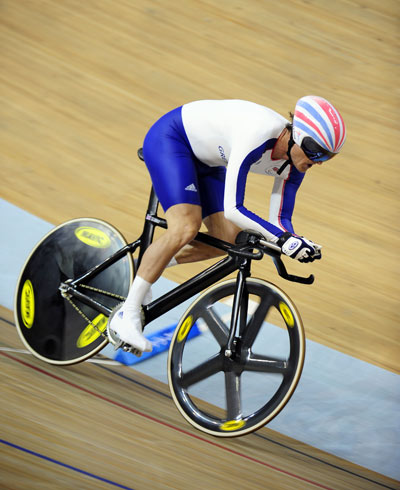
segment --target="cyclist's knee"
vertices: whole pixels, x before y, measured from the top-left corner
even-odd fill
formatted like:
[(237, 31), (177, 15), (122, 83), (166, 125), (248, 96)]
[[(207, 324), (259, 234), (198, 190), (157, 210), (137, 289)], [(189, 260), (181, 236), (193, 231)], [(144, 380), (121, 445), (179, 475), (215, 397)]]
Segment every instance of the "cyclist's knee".
[(200, 206), (184, 204), (180, 204), (169, 209), (166, 214), (168, 225), (168, 233), (170, 242), (174, 243), (176, 248), (181, 248), (194, 239), (200, 228), (202, 223)]
[(168, 228), (169, 233), (176, 245), (177, 248), (181, 248), (193, 240), (197, 234), (200, 228), (201, 224), (196, 221), (195, 222), (191, 221), (187, 221), (183, 220), (179, 225), (172, 226)]

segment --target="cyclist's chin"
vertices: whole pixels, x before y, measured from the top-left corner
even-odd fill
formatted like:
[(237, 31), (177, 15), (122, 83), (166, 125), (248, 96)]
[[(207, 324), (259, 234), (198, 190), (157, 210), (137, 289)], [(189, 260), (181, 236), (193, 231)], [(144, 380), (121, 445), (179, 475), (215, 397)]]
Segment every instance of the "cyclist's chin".
[(302, 161), (304, 162), (293, 162), (293, 164), (298, 171), (302, 173), (305, 173), (308, 169), (312, 167), (312, 164)]

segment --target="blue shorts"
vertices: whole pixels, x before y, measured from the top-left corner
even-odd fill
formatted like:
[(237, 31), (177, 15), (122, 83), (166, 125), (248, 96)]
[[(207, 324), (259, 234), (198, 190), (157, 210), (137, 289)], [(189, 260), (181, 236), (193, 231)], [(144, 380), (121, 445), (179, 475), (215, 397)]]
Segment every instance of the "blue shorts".
[(144, 140), (143, 149), (144, 160), (150, 174), (153, 186), (164, 211), (176, 204), (186, 203), (200, 205), (202, 209), (202, 217), (204, 218), (214, 213), (223, 211), (224, 191), (226, 169), (224, 166), (210, 167), (199, 161), (193, 153), (182, 122), (181, 107), (173, 110), (162, 117), (151, 127)]

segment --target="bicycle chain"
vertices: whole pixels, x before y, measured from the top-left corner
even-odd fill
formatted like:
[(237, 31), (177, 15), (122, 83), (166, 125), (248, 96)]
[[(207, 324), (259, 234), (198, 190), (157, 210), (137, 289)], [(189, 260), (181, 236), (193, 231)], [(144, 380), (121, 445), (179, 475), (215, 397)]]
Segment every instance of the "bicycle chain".
[(89, 289), (95, 292), (98, 292), (102, 294), (107, 296), (116, 298), (122, 300), (120, 301), (125, 301), (126, 297), (121, 296), (116, 294), (90, 286), (82, 284), (78, 284), (78, 286)]
[[(86, 322), (90, 325), (104, 338), (108, 340), (108, 336), (97, 327), (83, 312), (71, 299), (68, 294), (64, 296), (71, 305), (78, 313), (80, 315), (84, 318)], [(126, 298), (122, 296), (103, 290), (90, 286), (81, 284), (77, 286), (79, 286), (102, 294), (106, 296), (113, 297), (122, 301), (125, 301)]]

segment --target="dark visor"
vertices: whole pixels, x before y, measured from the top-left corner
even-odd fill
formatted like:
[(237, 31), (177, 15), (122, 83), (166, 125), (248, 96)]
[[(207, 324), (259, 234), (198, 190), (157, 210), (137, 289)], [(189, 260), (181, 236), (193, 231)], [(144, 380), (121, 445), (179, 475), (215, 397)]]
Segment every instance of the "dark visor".
[(334, 157), (337, 154), (324, 149), (319, 145), (310, 137), (305, 137), (302, 142), (301, 148), (309, 159), (314, 162), (321, 162), (326, 161)]

